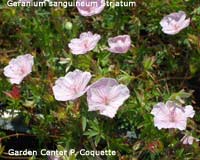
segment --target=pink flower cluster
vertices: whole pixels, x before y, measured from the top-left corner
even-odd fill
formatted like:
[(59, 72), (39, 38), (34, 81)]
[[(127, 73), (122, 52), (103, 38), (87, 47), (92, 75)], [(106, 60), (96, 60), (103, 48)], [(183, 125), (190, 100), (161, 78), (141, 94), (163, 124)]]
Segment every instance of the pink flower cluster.
[[(76, 54), (76, 55), (80, 54), (84, 54), (92, 50), (96, 47), (98, 42), (101, 38), (102, 37), (98, 34), (93, 34), (93, 33), (89, 31), (90, 32), (85, 32), (81, 33), (79, 38), (76, 38), (72, 39), (68, 45), (68, 46), (71, 50), (72, 54)], [(131, 40), (129, 35), (118, 35), (120, 36), (113, 37), (108, 39), (108, 43), (110, 47), (108, 50), (113, 53), (124, 53), (128, 52), (128, 51), (131, 46)]]
[[(102, 37), (98, 34), (93, 34), (93, 33), (89, 31), (90, 32), (85, 32), (81, 33), (79, 38), (76, 38), (72, 39), (68, 45), (72, 53), (77, 55), (80, 54), (85, 54), (88, 52), (93, 50), (97, 45), (97, 44), (101, 38)], [(188, 26), (190, 22), (190, 18), (186, 19), (185, 20), (186, 16), (185, 12), (181, 11), (174, 13), (172, 13), (166, 16), (161, 20), (160, 24), (162, 27), (162, 31), (167, 34), (172, 35), (179, 33), (180, 31)], [(109, 38), (108, 41), (109, 48), (107, 50), (113, 53), (127, 53), (131, 46), (131, 39), (129, 35), (120, 35), (118, 36)], [(94, 15), (92, 14), (95, 10), (97, 13), (96, 8), (81, 7), (77, 9), (81, 9), (81, 14), (88, 15)], [(83, 11), (90, 11), (90, 14), (87, 14)], [(100, 4), (100, 1), (97, 2)], [(84, 0), (84, 2), (86, 1), (88, 0)]]
[[(55, 99), (59, 101), (65, 101), (74, 100), (82, 96), (87, 92), (87, 99), (89, 111), (99, 111), (100, 114), (108, 117), (113, 118), (116, 114), (119, 108), (130, 96), (130, 92), (127, 86), (118, 83), (115, 79), (109, 78), (103, 78), (88, 86), (88, 84), (91, 79), (92, 75), (88, 72), (84, 72), (77, 69), (72, 72), (68, 72), (65, 76), (60, 78), (56, 80), (55, 84), (52, 89)], [(187, 106), (183, 107), (176, 103), (171, 101), (167, 101), (167, 104), (159, 103), (153, 107), (151, 112), (154, 116), (154, 124), (158, 129), (167, 128), (176, 128), (180, 130), (185, 130), (187, 123), (187, 119), (193, 117), (195, 113), (192, 106)], [(20, 84), (25, 77), (32, 72), (32, 68), (34, 63), (33, 56), (29, 54), (25, 54), (11, 60), (8, 65), (4, 69), (4, 75), (9, 78), (10, 83), (15, 84)], [(89, 31), (80, 34), (79, 38), (72, 39), (68, 45), (72, 53), (77, 55), (81, 54), (85, 54), (93, 50), (97, 45), (101, 37), (99, 34), (94, 34)], [(178, 33), (189, 25), (190, 19), (186, 19), (186, 14), (182, 11), (177, 12), (169, 14), (162, 19), (160, 23), (163, 32), (170, 35), (173, 35)], [(113, 53), (127, 53), (131, 46), (131, 39), (129, 35), (118, 35), (118, 36), (109, 38), (108, 41), (109, 48), (106, 49)], [(77, 0), (78, 3), (84, 2), (85, 4), (88, 2), (97, 2), (97, 5), (90, 6), (84, 5), (86, 6), (78, 5), (77, 8), (80, 14), (84, 16), (90, 16), (98, 14), (104, 9), (105, 5), (105, 0)], [(192, 143), (192, 137), (183, 138), (183, 143)], [(27, 0), (20, 0), (23, 1), (29, 1)]]
[[(113, 118), (117, 112), (119, 108), (124, 102), (124, 101), (128, 99), (130, 95), (129, 90), (125, 85), (119, 84), (115, 79), (109, 78), (103, 78), (89, 86), (87, 86), (92, 76), (90, 72), (84, 72), (77, 69), (72, 72), (68, 72), (65, 76), (60, 78), (56, 80), (55, 84), (52, 89), (55, 99), (59, 101), (65, 101), (74, 100), (78, 98), (87, 92), (87, 99), (88, 103), (89, 111), (93, 111), (97, 110), (103, 115)], [(32, 72), (32, 67), (34, 62), (33, 60), (33, 56), (29, 54), (25, 54), (27, 55), (22, 55), (17, 57), (16, 59), (12, 59), (9, 63), (9, 65), (4, 68), (4, 75), (9, 78), (10, 82), (13, 84), (20, 84), (25, 77)]]
[(58, 79), (53, 87), (53, 92), (56, 100), (61, 101), (75, 100), (81, 96), (86, 92), (87, 92), (87, 98), (89, 110), (90, 111), (100, 110), (100, 114), (113, 118), (115, 115), (118, 109), (130, 95), (129, 90), (125, 85), (119, 84), (118, 83), (115, 79), (109, 78), (103, 78), (99, 80), (91, 85), (87, 87), (87, 85), (91, 78), (91, 74), (88, 72), (84, 72), (77, 69), (75, 71), (67, 73), (65, 77), (62, 77)]
[[(183, 11), (178, 11), (180, 12), (175, 12), (168, 15), (163, 18), (160, 22), (161, 27), (163, 32), (170, 35), (174, 35), (178, 33), (183, 29), (189, 26), (190, 22), (190, 18), (186, 19), (186, 13)], [(105, 0), (77, 0), (77, 8), (79, 12), (82, 16), (92, 16), (101, 13), (102, 11), (105, 7)], [(109, 39), (109, 46), (112, 42), (112, 39), (111, 42)], [(119, 53), (118, 52), (118, 51), (116, 52), (114, 49), (114, 53)], [(111, 48), (111, 52), (113, 51)], [(119, 46), (120, 48), (120, 43)], [(127, 45), (128, 47), (128, 44)]]
[[(183, 11), (178, 11), (180, 12), (175, 12), (170, 14), (166, 16), (160, 21), (160, 25), (162, 26), (162, 31), (167, 34), (172, 35), (174, 35), (178, 33), (183, 29), (189, 26), (190, 22), (190, 18), (186, 19), (186, 13)], [(102, 11), (105, 7), (105, 0), (77, 0), (77, 8), (79, 12), (82, 16), (92, 16), (101, 13)], [(109, 46), (112, 41), (111, 39), (111, 42), (109, 41)], [(118, 51), (116, 52), (113, 53), (118, 53)], [(112, 49), (111, 52), (113, 51)], [(119, 45), (120, 47), (120, 44)]]

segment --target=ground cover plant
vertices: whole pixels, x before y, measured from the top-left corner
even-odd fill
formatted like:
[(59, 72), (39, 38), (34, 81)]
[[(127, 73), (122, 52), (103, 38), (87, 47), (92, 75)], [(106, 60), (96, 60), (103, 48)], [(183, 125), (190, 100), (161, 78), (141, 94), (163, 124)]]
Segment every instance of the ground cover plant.
[[(76, 153), (64, 155), (26, 156), (15, 155), (11, 158), (42, 159), (81, 160), (158, 160), (200, 160), (199, 140), (200, 136), (200, 41), (200, 0), (136, 0), (136, 7), (119, 7), (115, 6), (107, 7), (99, 0), (97, 6), (89, 8), (80, 6), (67, 8), (59, 7), (7, 7), (7, 0), (1, 0), (0, 5), (0, 116), (0, 141), (0, 154), (2, 159), (9, 159), (8, 150), (12, 148), (19, 150), (34, 150), (41, 151), (41, 149), (64, 151), (75, 149)], [(80, 155), (81, 148), (87, 151), (116, 151), (115, 155), (111, 156), (105, 155)]]

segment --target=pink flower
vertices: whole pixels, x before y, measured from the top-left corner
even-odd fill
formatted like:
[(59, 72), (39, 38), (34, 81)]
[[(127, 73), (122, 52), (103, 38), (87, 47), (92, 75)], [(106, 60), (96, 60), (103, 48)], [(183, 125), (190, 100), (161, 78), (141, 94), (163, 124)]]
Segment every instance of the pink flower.
[(129, 98), (130, 94), (129, 95), (129, 90), (125, 85), (119, 84), (118, 83), (115, 79), (109, 78), (102, 78), (90, 86), (87, 92), (87, 100), (89, 108), (89, 111), (94, 111), (99, 110), (101, 115), (104, 115), (108, 117), (113, 118), (117, 112), (118, 108), (123, 104), (125, 100)]
[(63, 101), (74, 100), (83, 95), (86, 91), (86, 87), (91, 78), (91, 74), (88, 72), (83, 72), (77, 69), (76, 70), (72, 72), (68, 72), (65, 76), (66, 77), (62, 77), (57, 80), (56, 81), (54, 86), (53, 87), (53, 91), (55, 99), (59, 101)]
[(186, 15), (185, 12), (181, 11), (173, 13), (172, 13), (166, 16), (161, 20), (160, 24), (162, 27), (162, 31), (167, 34), (172, 35), (179, 33), (181, 30), (189, 26), (190, 20), (190, 18), (186, 19)]
[(96, 46), (101, 37), (99, 34), (93, 34), (90, 32), (85, 32), (80, 34), (80, 38), (78, 39), (79, 38), (72, 39), (68, 45), (71, 50), (72, 53), (75, 54), (84, 54), (88, 52), (89, 51), (93, 50)]
[(186, 129), (187, 122), (187, 118), (189, 117), (191, 118), (194, 116), (195, 112), (193, 109), (193, 107), (189, 105), (184, 107), (182, 107), (174, 102), (172, 101), (167, 101), (167, 103), (166, 104), (162, 103), (159, 103), (154, 106), (151, 112), (154, 116), (154, 124), (158, 129), (165, 128), (176, 128), (180, 130), (182, 130)]
[(105, 0), (78, 0), (76, 1), (77, 5), (77, 8), (79, 12), (82, 16), (90, 16), (98, 14), (104, 9), (105, 5)]
[(194, 138), (194, 137), (189, 135), (185, 135), (181, 140), (181, 141), (183, 144), (187, 144), (192, 145), (194, 140), (198, 141), (198, 139)]
[(23, 79), (29, 74), (32, 72), (32, 67), (34, 63), (33, 58), (33, 56), (29, 54), (25, 54), (27, 55), (23, 55), (16, 57), (18, 58), (12, 59), (9, 63), (9, 65), (4, 68), (4, 75), (9, 78), (9, 79), (12, 84), (20, 84)]
[(129, 49), (131, 45), (131, 39), (129, 35), (121, 35), (111, 38), (108, 39), (108, 43), (110, 47), (111, 48), (108, 48), (109, 51), (113, 53), (126, 53)]

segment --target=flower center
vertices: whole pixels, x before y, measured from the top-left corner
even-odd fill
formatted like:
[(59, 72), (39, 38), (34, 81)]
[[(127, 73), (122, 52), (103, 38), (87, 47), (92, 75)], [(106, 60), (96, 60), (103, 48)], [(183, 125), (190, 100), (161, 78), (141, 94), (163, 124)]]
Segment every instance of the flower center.
[(84, 46), (87, 50), (89, 48), (88, 41), (89, 40), (85, 40), (84, 42)]
[(79, 87), (75, 86), (71, 87), (72, 91), (73, 89), (74, 94), (78, 94), (79, 90)]
[(174, 27), (175, 30), (179, 30), (180, 26), (177, 24), (175, 24)]
[(106, 97), (103, 98), (103, 102), (105, 105), (109, 105), (109, 99)]
[(176, 117), (175, 112), (176, 108), (174, 107), (175, 108), (171, 111), (170, 120), (171, 122), (175, 122), (176, 121)]
[(23, 68), (20, 68), (20, 75), (24, 75), (26, 72), (27, 71)]

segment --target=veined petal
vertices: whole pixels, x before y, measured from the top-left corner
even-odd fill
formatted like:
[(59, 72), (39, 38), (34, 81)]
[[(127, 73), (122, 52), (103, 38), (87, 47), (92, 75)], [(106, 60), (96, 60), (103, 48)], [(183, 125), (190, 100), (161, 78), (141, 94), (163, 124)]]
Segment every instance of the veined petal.
[(10, 82), (13, 84), (20, 84), (23, 79), (29, 74), (32, 72), (32, 68), (34, 63), (33, 58), (33, 56), (29, 54), (25, 54), (27, 55), (23, 55), (16, 57), (18, 58), (12, 59), (9, 63), (9, 65), (4, 68), (4, 75), (9, 78)]
[(108, 44), (110, 48), (108, 48), (109, 51), (113, 53), (125, 53), (130, 49), (131, 43), (131, 39), (129, 35), (121, 35), (119, 36), (113, 37), (108, 39)]
[(161, 28), (162, 26), (162, 31), (167, 34), (172, 35), (174, 35), (178, 33), (183, 29), (187, 27), (188, 27), (189, 23), (190, 23), (190, 19), (186, 19), (186, 15), (185, 12), (181, 11), (173, 13), (172, 13), (164, 17), (160, 22)]
[(100, 40), (101, 36), (97, 34), (92, 34), (92, 32), (84, 32), (80, 34), (80, 38), (78, 39), (79, 38), (72, 39), (68, 45), (68, 46), (71, 50), (72, 53), (77, 55), (80, 54), (84, 54), (92, 50), (96, 47), (99, 40)]
[(103, 78), (94, 83), (88, 88), (87, 93), (87, 98), (89, 111), (99, 110), (100, 112), (100, 114), (113, 118), (117, 112), (118, 108), (123, 104), (126, 99), (128, 99), (129, 95), (129, 91), (127, 87), (123, 85), (118, 84), (118, 83), (115, 79), (109, 78)]
[(53, 87), (53, 91), (55, 99), (59, 101), (63, 101), (74, 100), (79, 97), (83, 95), (86, 91), (86, 89), (87, 85), (91, 78), (91, 74), (88, 72), (83, 72), (77, 69), (76, 70), (72, 72), (68, 72), (65, 76), (66, 77), (61, 77), (57, 80), (56, 81), (54, 86)]
[(185, 116), (188, 117), (193, 118), (195, 114), (195, 111), (194, 111), (192, 106), (191, 105), (187, 105), (186, 107), (185, 105)]

